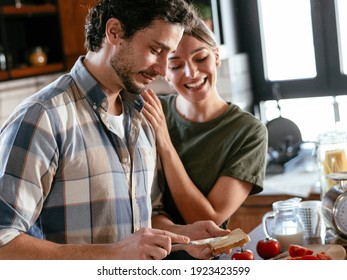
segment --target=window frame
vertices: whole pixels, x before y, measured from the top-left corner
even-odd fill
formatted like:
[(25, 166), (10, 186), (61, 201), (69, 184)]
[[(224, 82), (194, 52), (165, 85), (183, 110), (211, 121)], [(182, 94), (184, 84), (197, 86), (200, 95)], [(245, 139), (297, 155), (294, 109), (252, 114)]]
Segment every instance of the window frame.
[(248, 53), (250, 64), (251, 78), (255, 105), (262, 101), (305, 97), (334, 96), (346, 94), (347, 88), (347, 76), (341, 73), (338, 48), (338, 42), (335, 9), (335, 0), (310, 0), (315, 54), (317, 71), (317, 75), (315, 78), (295, 80), (270, 81), (265, 78), (263, 63), (263, 54), (261, 41), (258, 5), (258, 0), (235, 0), (236, 10), (238, 11), (237, 16), (240, 51)]

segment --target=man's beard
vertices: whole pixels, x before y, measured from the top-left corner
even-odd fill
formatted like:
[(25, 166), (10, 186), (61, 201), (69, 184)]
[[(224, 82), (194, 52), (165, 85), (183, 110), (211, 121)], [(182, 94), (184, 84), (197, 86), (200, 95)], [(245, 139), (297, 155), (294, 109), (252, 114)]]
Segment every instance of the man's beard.
[(117, 59), (116, 56), (113, 56), (110, 61), (110, 63), (112, 67), (117, 75), (125, 90), (130, 93), (135, 94), (141, 94), (142, 92), (145, 88), (144, 87), (142, 88), (138, 86), (131, 80), (132, 72), (131, 65), (129, 61), (125, 61), (125, 63), (122, 59)]

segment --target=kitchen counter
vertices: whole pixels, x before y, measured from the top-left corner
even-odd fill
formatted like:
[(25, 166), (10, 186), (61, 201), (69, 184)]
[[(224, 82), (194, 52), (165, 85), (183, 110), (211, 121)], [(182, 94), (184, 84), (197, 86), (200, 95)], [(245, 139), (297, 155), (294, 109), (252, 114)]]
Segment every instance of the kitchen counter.
[[(249, 234), (251, 241), (246, 244), (243, 248), (244, 250), (248, 249), (252, 251), (256, 260), (263, 260), (258, 254), (256, 250), (256, 246), (258, 241), (266, 238), (265, 233), (264, 233), (262, 224), (260, 224), (252, 230)], [(326, 240), (327, 240), (325, 236), (322, 236), (322, 238), (315, 238), (307, 240), (305, 240), (305, 242), (304, 246), (309, 245), (323, 245), (327, 243)], [(232, 257), (229, 255), (225, 255), (221, 256), (221, 259), (229, 259)], [(343, 244), (338, 241), (339, 240), (334, 240), (335, 242), (333, 243), (344, 245), (345, 249), (347, 244)]]
[(285, 200), (294, 197), (300, 197), (304, 200), (320, 200), (320, 194), (319, 177), (315, 158), (311, 156), (306, 152), (307, 157), (303, 157), (298, 160), (291, 162), (291, 166), (284, 173), (278, 174), (267, 174), (264, 183), (264, 191), (256, 195), (249, 196), (235, 213), (229, 218), (228, 228), (233, 229), (238, 227), (241, 228), (248, 233), (254, 229), (259, 223), (260, 225), (263, 215), (267, 212), (272, 211), (272, 203), (281, 200)]

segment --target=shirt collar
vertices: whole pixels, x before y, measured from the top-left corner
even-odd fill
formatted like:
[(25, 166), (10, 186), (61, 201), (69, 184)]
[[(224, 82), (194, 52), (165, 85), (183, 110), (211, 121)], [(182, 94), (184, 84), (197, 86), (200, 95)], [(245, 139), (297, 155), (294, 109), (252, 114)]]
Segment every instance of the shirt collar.
[[(79, 88), (83, 91), (83, 93), (90, 104), (94, 110), (98, 110), (100, 107), (107, 112), (108, 104), (106, 96), (104, 92), (98, 83), (92, 75), (88, 71), (85, 67), (83, 63), (84, 56), (80, 56), (71, 70), (71, 75), (74, 79)], [(124, 90), (121, 93), (121, 98), (140, 113), (144, 105), (143, 99), (141, 95), (132, 94)]]

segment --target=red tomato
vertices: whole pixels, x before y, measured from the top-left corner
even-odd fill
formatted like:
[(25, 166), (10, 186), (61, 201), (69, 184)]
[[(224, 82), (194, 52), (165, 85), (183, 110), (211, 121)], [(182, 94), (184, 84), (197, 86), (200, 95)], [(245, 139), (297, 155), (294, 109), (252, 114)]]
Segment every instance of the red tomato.
[(280, 244), (278, 241), (278, 240), (271, 238), (268, 238), (258, 241), (256, 248), (258, 255), (264, 259), (268, 259), (272, 258), (276, 256), (280, 253)]
[(305, 255), (301, 256), (293, 257), (288, 258), (288, 260), (332, 260), (332, 257), (328, 256), (324, 251), (314, 255)]
[(332, 260), (332, 257), (328, 255), (325, 255), (327, 254), (323, 251), (321, 252), (316, 255), (318, 259), (323, 260)]
[(255, 259), (252, 251), (250, 250), (243, 250), (243, 248), (240, 249), (242, 250), (236, 250), (238, 251), (234, 253), (231, 258), (233, 260), (253, 260)]
[(311, 255), (313, 254), (313, 250), (307, 248), (299, 245), (291, 244), (290, 243), (288, 250), (289, 255), (292, 257), (297, 257)]
[(316, 256), (318, 255), (306, 255), (302, 256), (292, 257), (288, 258), (288, 260), (319, 260), (321, 259)]

